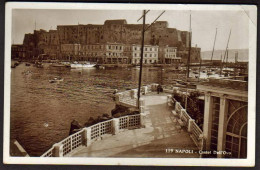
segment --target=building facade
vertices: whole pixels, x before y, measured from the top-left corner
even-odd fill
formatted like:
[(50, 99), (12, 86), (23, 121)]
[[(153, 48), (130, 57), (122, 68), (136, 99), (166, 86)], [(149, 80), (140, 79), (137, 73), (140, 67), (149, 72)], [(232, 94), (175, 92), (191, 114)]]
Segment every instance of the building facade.
[(22, 59), (26, 59), (26, 47), (21, 44), (13, 44), (11, 48), (11, 58), (13, 59), (17, 58)]
[[(85, 59), (97, 61), (102, 59), (102, 62), (115, 63), (117, 59), (119, 63), (137, 63), (138, 59), (138, 54), (131, 54), (133, 53), (138, 53), (138, 51), (127, 50), (129, 45), (140, 44), (142, 37), (142, 24), (127, 24), (127, 20), (106, 20), (103, 25), (97, 25), (89, 24), (85, 25), (81, 24), (75, 25), (58, 25), (56, 30), (36, 30), (31, 34), (25, 34), (23, 45), (27, 49), (26, 58), (37, 58), (38, 55), (43, 54), (53, 59), (67, 59), (73, 57), (78, 60)], [(149, 51), (144, 51), (144, 63), (172, 63), (177, 61), (183, 57), (182, 62), (185, 62), (185, 57), (187, 58), (189, 43), (189, 32), (177, 30), (177, 29), (168, 27), (168, 22), (164, 21), (156, 21), (145, 33), (144, 44), (152, 46), (156, 46), (164, 48), (168, 48), (161, 57), (155, 55), (161, 55), (148, 50)], [(200, 56), (200, 48), (192, 48), (192, 60), (196, 61)], [(110, 44), (108, 43), (118, 46), (126, 47), (126, 50), (110, 49), (104, 44)], [(74, 44), (80, 44), (80, 47), (79, 47)], [(128, 55), (128, 59), (124, 57)], [(170, 47), (175, 48), (177, 49), (171, 49)]]
[(168, 64), (179, 63), (181, 62), (181, 58), (179, 57), (177, 57), (177, 47), (172, 47), (167, 46), (163, 47), (159, 47), (159, 63), (164, 64)]
[[(211, 151), (211, 156), (220, 158), (224, 157), (229, 158), (247, 158), (247, 121), (248, 113), (247, 109), (248, 105), (248, 82), (244, 81), (237, 80), (223, 79), (209, 79), (209, 82), (204, 82), (197, 86), (197, 89), (204, 92), (205, 96), (203, 134), (206, 144), (206, 148), (203, 148), (207, 151)], [(227, 153), (222, 153), (225, 151)]]
[[(159, 48), (158, 46), (148, 45), (144, 45), (143, 54), (143, 64), (154, 64), (158, 63), (158, 54)], [(130, 54), (131, 56), (130, 58), (131, 64), (140, 64), (141, 54), (141, 45), (139, 45), (133, 44), (131, 47), (132, 50)]]

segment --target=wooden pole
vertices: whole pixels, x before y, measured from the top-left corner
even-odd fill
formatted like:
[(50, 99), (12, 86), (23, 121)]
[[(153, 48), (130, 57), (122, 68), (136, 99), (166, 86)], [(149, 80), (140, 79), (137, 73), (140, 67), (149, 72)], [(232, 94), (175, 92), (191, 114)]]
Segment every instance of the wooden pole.
[(138, 93), (138, 108), (139, 108), (140, 92), (141, 92), (142, 76), (142, 71), (143, 57), (144, 43), (145, 23), (145, 18), (146, 12), (147, 11), (143, 10), (143, 22), (142, 37), (141, 51), (140, 66), (139, 78)]

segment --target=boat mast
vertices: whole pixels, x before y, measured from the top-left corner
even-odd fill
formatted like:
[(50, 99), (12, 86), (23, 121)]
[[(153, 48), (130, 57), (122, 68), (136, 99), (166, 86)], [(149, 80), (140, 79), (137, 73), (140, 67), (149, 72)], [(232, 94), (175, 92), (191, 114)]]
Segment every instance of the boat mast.
[(211, 65), (212, 63), (213, 58), (214, 54), (214, 51), (215, 45), (217, 34), (217, 27), (216, 30), (215, 37), (214, 41), (212, 53), (211, 60)]
[(191, 28), (191, 13), (190, 16), (190, 21), (189, 36), (189, 51), (187, 61), (187, 80), (185, 81), (188, 81), (189, 75), (190, 62), (191, 52), (191, 35), (192, 37)]
[(221, 59), (221, 64), (220, 77), (222, 75), (223, 63), (225, 62), (226, 56), (228, 49), (229, 42), (231, 33), (231, 28), (230, 31), (227, 43), (226, 49), (224, 55), (224, 57), (223, 62)]
[(190, 15), (190, 24), (189, 28), (190, 26), (189, 31), (189, 53), (187, 61), (187, 70), (186, 85), (186, 94), (185, 105), (185, 109), (187, 109), (187, 105), (188, 95), (187, 97), (188, 93), (187, 95), (188, 91), (188, 86), (189, 72), (190, 64), (191, 50), (191, 42), (192, 34), (191, 30), (192, 32), (191, 27), (191, 12)]

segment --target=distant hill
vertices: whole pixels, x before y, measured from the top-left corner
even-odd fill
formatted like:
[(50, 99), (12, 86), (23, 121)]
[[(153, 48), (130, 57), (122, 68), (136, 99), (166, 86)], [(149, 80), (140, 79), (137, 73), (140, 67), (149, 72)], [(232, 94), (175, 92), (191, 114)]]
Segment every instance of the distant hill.
[[(238, 52), (238, 61), (248, 61), (249, 54), (249, 50), (247, 49), (229, 49), (228, 52), (228, 61), (230, 62), (234, 62), (235, 60), (235, 52)], [(214, 53), (213, 60), (220, 60), (221, 58), (221, 53), (224, 58), (225, 50), (215, 50)], [(211, 59), (212, 51), (203, 51), (202, 53), (201, 51), (201, 56), (203, 60), (209, 60)]]

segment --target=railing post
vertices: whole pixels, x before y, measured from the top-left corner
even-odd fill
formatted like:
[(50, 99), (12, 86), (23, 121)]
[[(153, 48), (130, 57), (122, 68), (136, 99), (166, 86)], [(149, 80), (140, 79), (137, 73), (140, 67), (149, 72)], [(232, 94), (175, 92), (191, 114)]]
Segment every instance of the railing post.
[(54, 149), (53, 150), (53, 156), (56, 157), (63, 157), (63, 144), (59, 143), (57, 143), (53, 145)]
[(181, 109), (180, 114), (180, 119), (182, 119), (183, 115), (183, 111), (185, 111), (185, 109)]
[(194, 119), (189, 119), (188, 126), (188, 132), (191, 132), (192, 130), (192, 126), (195, 121)]
[(119, 118), (113, 118), (112, 121), (112, 134), (114, 135), (118, 134), (119, 130)]
[[(200, 134), (199, 139), (199, 149), (203, 151), (204, 149), (205, 151), (205, 143), (206, 145), (205, 140), (203, 134)], [(203, 158), (203, 154), (200, 154), (200, 158)]]
[(90, 145), (91, 143), (91, 128), (90, 127), (86, 127), (86, 129), (85, 127), (82, 133), (82, 144), (86, 146)]
[(142, 98), (140, 98), (139, 101), (139, 109), (140, 113), (144, 113), (145, 109), (145, 100)]
[(175, 110), (179, 109), (178, 108), (179, 102), (176, 101), (175, 106)]
[(119, 104), (120, 100), (120, 94), (118, 93), (116, 94), (115, 95), (115, 103), (118, 104)]
[(143, 86), (142, 89), (144, 93), (144, 95), (148, 93), (148, 87), (147, 86)]
[(145, 119), (146, 115), (144, 113), (140, 113), (140, 126), (143, 128), (145, 128)]
[(172, 95), (167, 95), (167, 105), (170, 106), (171, 102)]
[(131, 99), (134, 99), (135, 97), (135, 89), (133, 89), (130, 91), (130, 95)]

